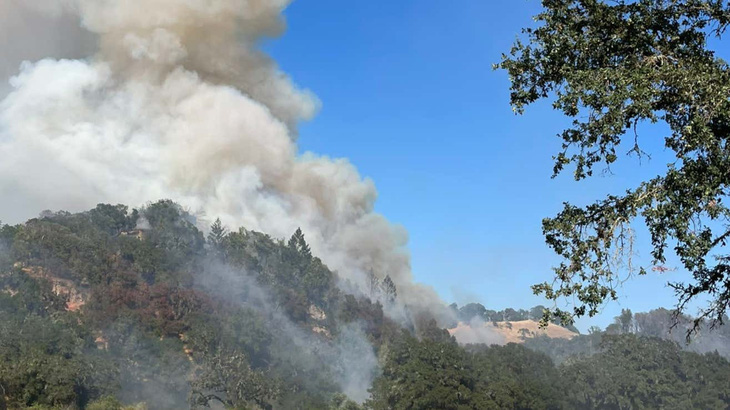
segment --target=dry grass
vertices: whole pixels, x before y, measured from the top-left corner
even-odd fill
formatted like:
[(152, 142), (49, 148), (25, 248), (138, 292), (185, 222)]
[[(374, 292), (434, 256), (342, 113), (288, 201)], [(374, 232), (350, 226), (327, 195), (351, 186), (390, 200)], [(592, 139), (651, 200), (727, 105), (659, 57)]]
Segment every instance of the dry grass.
[[(489, 333), (499, 335), (504, 339), (504, 343), (522, 343), (528, 338), (545, 335), (552, 338), (570, 339), (578, 335), (578, 334), (560, 326), (550, 323), (546, 329), (541, 329), (538, 322), (530, 320), (522, 320), (524, 321), (500, 322), (486, 322), (482, 325)], [(449, 329), (449, 333), (457, 338), (457, 340), (474, 340), (470, 336), (478, 332), (467, 323), (459, 323), (457, 327)]]

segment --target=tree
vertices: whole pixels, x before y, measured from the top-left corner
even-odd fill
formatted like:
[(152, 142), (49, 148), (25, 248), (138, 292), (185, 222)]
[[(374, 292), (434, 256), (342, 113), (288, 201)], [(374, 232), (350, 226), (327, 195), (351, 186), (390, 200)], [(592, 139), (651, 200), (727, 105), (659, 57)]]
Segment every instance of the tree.
[(208, 234), (208, 244), (209, 244), (213, 254), (218, 257), (222, 257), (224, 254), (224, 242), (228, 233), (228, 231), (223, 225), (220, 218), (216, 218), (215, 222), (210, 226), (210, 231)]
[[(674, 342), (653, 338), (640, 337), (632, 334), (604, 336), (600, 346), (600, 352), (592, 356), (576, 356), (561, 365), (568, 408), (604, 408), (608, 409), (635, 408), (727, 408), (729, 383), (726, 378), (730, 369), (730, 364), (718, 355), (700, 355), (688, 352), (682, 352)], [(706, 368), (713, 361), (713, 371)]]
[(503, 312), (503, 321), (518, 321), (523, 319), (520, 316), (517, 311), (511, 308), (506, 308)]
[(204, 249), (205, 241), (204, 234), (198, 230), (195, 224), (195, 218), (183, 209), (180, 205), (168, 200), (162, 200), (151, 204), (144, 208), (142, 214), (148, 220), (149, 226), (144, 239), (156, 249), (162, 250), (165, 254), (165, 269), (170, 271), (180, 269), (184, 264), (192, 261), (196, 255), (200, 255)]
[(708, 38), (719, 38), (730, 22), (730, 7), (718, 0), (649, 0), (604, 2), (597, 0), (544, 0), (545, 10), (534, 18), (540, 26), (522, 30), (528, 41), (518, 41), (497, 66), (508, 71), (511, 81), (511, 104), (518, 114), (528, 105), (540, 99), (553, 99), (553, 107), (574, 120), (559, 136), (564, 144), (555, 158), (553, 177), (572, 164), (576, 181), (592, 176), (595, 167), (603, 163), (608, 171), (622, 151), (640, 158), (648, 154), (641, 149), (639, 126), (661, 122), (667, 127), (648, 127), (676, 157), (663, 174), (645, 181), (621, 195), (612, 195), (582, 208), (567, 203), (557, 216), (542, 220), (547, 244), (565, 260), (554, 268), (556, 280), (532, 286), (535, 293), (553, 299), (576, 298), (572, 312), (553, 309), (550, 314), (569, 320), (576, 316), (595, 315), (606, 300), (616, 299), (621, 269), (646, 274), (646, 267), (634, 268), (631, 263), (633, 248), (632, 222), (642, 218), (651, 236), (654, 271), (663, 272), (667, 247), (672, 245), (683, 266), (694, 276), (691, 283), (671, 283), (677, 294), (677, 312), (681, 312), (688, 303), (700, 295), (709, 300), (695, 323), (695, 328), (706, 317), (720, 324), (730, 301), (730, 258), (725, 247), (730, 235), (730, 210), (726, 205), (730, 180), (730, 100), (730, 66), (707, 47)]
[(344, 393), (338, 393), (333, 396), (332, 400), (328, 409), (331, 410), (360, 410), (364, 408), (348, 398)]
[(246, 356), (239, 352), (225, 352), (214, 356), (209, 362), (199, 370), (196, 378), (192, 384), (193, 392), (191, 399), (192, 404), (210, 407), (211, 402), (218, 401), (228, 408), (247, 408), (254, 403), (258, 408), (267, 409), (272, 409), (270, 402), (276, 399), (279, 393), (279, 385), (270, 379), (261, 371), (252, 369)]
[(208, 235), (208, 243), (212, 246), (214, 250), (219, 251), (227, 234), (227, 230), (225, 228), (222, 224), (220, 218), (217, 218), (211, 226), (210, 231)]
[(461, 308), (459, 311), (459, 320), (466, 322), (470, 322), (473, 318), (478, 317), (479, 319), (486, 320), (487, 316), (486, 314), (487, 310), (482, 304), (478, 303), (469, 303)]
[(387, 274), (382, 282), (381, 286), (384, 297), (387, 303), (393, 303), (397, 297), (397, 291), (396, 286), (392, 279)]
[[(10, 408), (25, 408), (35, 405), (66, 407), (83, 406), (88, 401), (113, 392), (116, 388), (116, 368), (96, 352), (83, 350), (89, 341), (88, 335), (77, 323), (78, 318), (66, 312), (30, 312), (23, 303), (3, 293), (0, 297), (0, 395), (0, 409), (5, 401)], [(16, 296), (23, 292), (25, 298), (43, 299), (43, 295), (38, 289), (34, 292), (27, 288), (16, 288)]]
[(519, 344), (511, 343), (504, 346), (469, 345), (466, 350), (471, 354), (469, 360), (474, 370), (474, 377), (475, 381), (472, 408), (479, 409), (552, 409), (565, 408), (560, 405), (562, 387), (558, 372), (552, 361), (547, 355), (533, 351)]
[(630, 309), (622, 309), (621, 315), (615, 318), (615, 323), (619, 324), (619, 329), (622, 334), (632, 333), (634, 329), (633, 320), (633, 315)]
[(374, 271), (371, 269), (368, 273), (368, 283), (369, 287), (370, 295), (371, 298), (375, 298), (379, 295), (380, 291), (380, 282), (379, 278), (375, 275)]
[(529, 319), (534, 320), (540, 320), (544, 315), (545, 309), (544, 305), (543, 307), (541, 304), (530, 309), (529, 314)]
[(404, 331), (391, 345), (383, 367), (382, 374), (375, 380), (371, 389), (372, 396), (368, 403), (370, 409), (456, 409), (469, 408), (473, 388), (475, 381), (466, 352), (453, 342), (440, 342), (427, 339), (420, 341)]
[(128, 213), (128, 206), (122, 205), (99, 204), (88, 213), (93, 223), (98, 227), (108, 233), (113, 234), (117, 234), (123, 230), (133, 228), (136, 223), (136, 218), (131, 217)]
[(303, 233), (299, 227), (297, 229), (288, 242), (289, 247), (298, 251), (299, 254), (307, 259), (307, 260), (312, 258), (311, 250), (309, 246), (306, 242)]

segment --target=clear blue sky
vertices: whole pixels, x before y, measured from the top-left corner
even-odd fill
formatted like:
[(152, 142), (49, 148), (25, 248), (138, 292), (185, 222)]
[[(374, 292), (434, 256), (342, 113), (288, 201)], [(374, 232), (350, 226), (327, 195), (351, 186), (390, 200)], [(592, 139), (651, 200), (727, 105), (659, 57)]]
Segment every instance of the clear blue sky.
[[(650, 162), (627, 158), (608, 175), (576, 184), (569, 175), (551, 180), (552, 156), (561, 146), (556, 135), (568, 121), (544, 103), (529, 108), (525, 116), (515, 116), (509, 106), (507, 74), (490, 68), (511, 45), (522, 26), (532, 24), (531, 17), (539, 11), (537, 1), (432, 0), (295, 1), (286, 12), (289, 27), (285, 36), (264, 46), (296, 83), (315, 92), (324, 104), (319, 116), (301, 128), (300, 148), (329, 156), (350, 158), (364, 176), (374, 179), (379, 191), (378, 211), (409, 230), (415, 279), (432, 286), (449, 302), (477, 301), (492, 309), (527, 308), (546, 301), (531, 294), (530, 285), (552, 278), (550, 268), (557, 260), (545, 244), (541, 231), (541, 218), (555, 214), (565, 199), (580, 205), (635, 185), (640, 179), (657, 175), (667, 161), (655, 135), (648, 132), (646, 146), (654, 155)], [(673, 307), (673, 292), (665, 286), (667, 279), (683, 279), (682, 272), (636, 278), (624, 285), (621, 300), (606, 307), (601, 317), (577, 322), (582, 330), (593, 324), (605, 327), (622, 308), (644, 311), (660, 306)], [(647, 248), (640, 248), (641, 256), (649, 255)], [(639, 242), (648, 240), (639, 230)]]

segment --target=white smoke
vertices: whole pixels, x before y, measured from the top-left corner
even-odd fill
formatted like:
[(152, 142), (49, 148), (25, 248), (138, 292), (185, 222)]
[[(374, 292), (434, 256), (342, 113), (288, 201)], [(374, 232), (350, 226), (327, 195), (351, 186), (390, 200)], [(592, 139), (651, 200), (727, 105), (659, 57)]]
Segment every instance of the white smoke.
[(458, 343), (464, 345), (471, 344), (502, 345), (507, 343), (505, 336), (478, 317), (474, 317), (467, 323), (460, 323), (454, 328), (449, 330), (450, 334), (456, 339)]
[(378, 361), (373, 348), (362, 329), (354, 322), (340, 328), (332, 343), (326, 343), (312, 331), (306, 331), (289, 319), (278, 307), (271, 303), (272, 297), (266, 290), (259, 286), (254, 277), (243, 271), (213, 262), (206, 267), (204, 274), (195, 276), (196, 285), (202, 289), (211, 292), (235, 305), (254, 310), (266, 317), (267, 324), (276, 337), (279, 344), (301, 356), (300, 364), (305, 372), (320, 372), (325, 365), (332, 373), (338, 385), (351, 400), (362, 403), (370, 396), (369, 390), (378, 371)]
[[(389, 276), (396, 282), (400, 301), (415, 308), (441, 312), (447, 311), (433, 290), (413, 283), (407, 250), (407, 234), (373, 211), (377, 193), (372, 181), (363, 178), (348, 161), (297, 152), (295, 125), (314, 116), (320, 103), (310, 92), (297, 88), (257, 46), (261, 39), (281, 34), (284, 27), (281, 14), (288, 0), (42, 0), (29, 7), (18, 0), (0, 0), (2, 15), (22, 14), (29, 21), (57, 21), (56, 36), (79, 40), (54, 48), (47, 42), (42, 48), (29, 39), (38, 31), (51, 30), (54, 26), (0, 25), (0, 39), (18, 38), (20, 53), (0, 47), (0, 61), (21, 58), (37, 59), (42, 51), (55, 58), (23, 63), (16, 76), (10, 79), (11, 90), (0, 106), (0, 216), (17, 222), (48, 208), (80, 211), (101, 202), (140, 205), (159, 198), (169, 198), (210, 219), (220, 217), (225, 225), (263, 231), (275, 237), (286, 237), (301, 225), (314, 251), (344, 279), (366, 290), (366, 271)], [(88, 43), (100, 45), (98, 50), (82, 59), (76, 58)], [(83, 30), (68, 24), (74, 15)]]
[(90, 33), (79, 26), (78, 18), (67, 11), (63, 3), (56, 0), (0, 0), (0, 98), (11, 90), (7, 79), (18, 72), (18, 68), (21, 62), (27, 60), (34, 61), (43, 58), (78, 58), (90, 55), (95, 49), (95, 37)]

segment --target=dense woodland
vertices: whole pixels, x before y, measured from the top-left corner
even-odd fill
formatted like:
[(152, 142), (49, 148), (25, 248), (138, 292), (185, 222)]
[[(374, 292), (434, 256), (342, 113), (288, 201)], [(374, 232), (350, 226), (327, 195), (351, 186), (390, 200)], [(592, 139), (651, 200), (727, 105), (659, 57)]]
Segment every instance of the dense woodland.
[[(301, 230), (285, 241), (243, 228), (229, 231), (216, 221), (206, 238), (193, 217), (171, 201), (160, 201), (135, 211), (121, 205), (100, 205), (84, 213), (48, 212), (21, 225), (0, 227), (0, 408), (68, 409), (170, 408), (303, 409), (440, 409), (723, 408), (730, 406), (730, 364), (720, 353), (727, 354), (727, 334), (722, 327), (714, 333), (718, 348), (701, 355), (679, 341), (664, 338), (672, 320), (670, 312), (660, 310), (644, 314), (626, 312), (604, 331), (596, 330), (569, 340), (527, 338), (524, 344), (461, 346), (431, 318), (415, 315), (410, 323), (395, 323), (384, 314), (384, 306), (367, 296), (342, 293), (336, 276), (311, 251)], [(541, 308), (492, 312), (474, 303), (455, 310), (455, 319), (516, 320), (540, 316)], [(397, 290), (389, 279), (374, 274), (383, 303), (396, 303)]]

